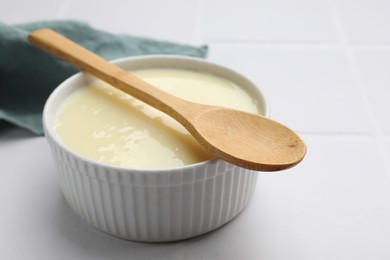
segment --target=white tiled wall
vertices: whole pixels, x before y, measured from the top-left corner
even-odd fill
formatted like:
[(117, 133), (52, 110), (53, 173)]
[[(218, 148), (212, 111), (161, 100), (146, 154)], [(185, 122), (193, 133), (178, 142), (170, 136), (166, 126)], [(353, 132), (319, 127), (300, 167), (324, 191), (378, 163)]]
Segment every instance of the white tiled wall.
[(389, 1), (385, 0), (356, 0), (352, 1), (348, 0), (333, 0), (335, 9), (333, 11), (339, 15), (345, 29), (345, 32), (348, 38), (348, 42), (354, 44), (390, 44), (390, 36), (388, 32), (390, 29), (390, 8)]
[(331, 18), (327, 1), (317, 0), (297, 0), (293, 1), (285, 0), (264, 1), (250, 0), (231, 1), (217, 0), (205, 1), (203, 28), (205, 39), (213, 41), (254, 41), (260, 43), (273, 43), (277, 44), (286, 43), (335, 43), (338, 41), (336, 32), (332, 25)]
[[(56, 238), (50, 241), (52, 248), (46, 256), (53, 256), (68, 251), (72, 257), (80, 257), (122, 259), (129, 255), (139, 259), (158, 257), (162, 259), (230, 259), (390, 259), (390, 69), (390, 0), (196, 0), (192, 1), (174, 0), (136, 0), (84, 1), (13, 0), (0, 2), (0, 20), (9, 24), (51, 19), (82, 19), (103, 30), (192, 44), (206, 44), (210, 46), (209, 59), (237, 70), (252, 79), (265, 93), (269, 101), (272, 117), (288, 125), (302, 135), (308, 146), (307, 158), (298, 166), (286, 172), (270, 174), (260, 174), (258, 187), (251, 205), (237, 220), (210, 235), (180, 243), (164, 245), (138, 245), (107, 238), (76, 221), (70, 214), (62, 219), (69, 228), (59, 228), (62, 232), (46, 231)], [(27, 235), (23, 237), (9, 236), (11, 244), (24, 243), (31, 249), (44, 245), (45, 239), (32, 240)], [(76, 239), (81, 246), (72, 243), (62, 237), (57, 234)], [(18, 226), (5, 225), (5, 229), (10, 233)], [(14, 206), (8, 211), (18, 216), (18, 207)], [(23, 147), (19, 143), (12, 146), (17, 151)], [(9, 174), (8, 181), (18, 177)], [(44, 192), (46, 187), (37, 185)], [(6, 163), (14, 164), (10, 158)]]
[(348, 61), (344, 49), (339, 47), (295, 46), (263, 46), (256, 44), (211, 44), (210, 59), (225, 64), (245, 73), (263, 89), (269, 99), (272, 117), (286, 123), (296, 130), (308, 133), (369, 133), (371, 129), (361, 94), (355, 85), (348, 66)]
[(372, 114), (380, 129), (381, 133), (390, 134), (390, 56), (390, 45), (389, 48), (358, 48), (354, 51), (359, 69), (359, 74), (365, 89), (368, 101), (372, 110)]
[(108, 9), (106, 0), (97, 0), (92, 2), (94, 7), (91, 7), (91, 1), (72, 1), (68, 7), (68, 12), (63, 15), (63, 17), (75, 19), (83, 19), (91, 22), (91, 24), (101, 29), (119, 33), (129, 33), (136, 35), (177, 41), (182, 42), (191, 42), (193, 39), (195, 25), (197, 21), (198, 9), (198, 1), (165, 0), (163, 1), (147, 0), (137, 1), (109, 0), (110, 6)]

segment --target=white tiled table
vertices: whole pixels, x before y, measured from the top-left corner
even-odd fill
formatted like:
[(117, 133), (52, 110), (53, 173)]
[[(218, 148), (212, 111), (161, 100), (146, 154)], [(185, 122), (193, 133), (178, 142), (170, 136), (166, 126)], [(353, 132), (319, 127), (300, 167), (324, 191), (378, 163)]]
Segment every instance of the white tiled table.
[(23, 130), (10, 128), (0, 133), (0, 259), (251, 259), (282, 260), (353, 259), (390, 259), (390, 2), (386, 0), (231, 0), (207, 0), (187, 1), (177, 0), (109, 1), (97, 0), (84, 1), (15, 0), (0, 2), (0, 20), (7, 23), (19, 23), (48, 19), (82, 19), (103, 30), (168, 40), (190, 44), (206, 44), (210, 46), (209, 59), (233, 68), (248, 76), (262, 88), (270, 103), (272, 117), (285, 123), (300, 133), (308, 144), (308, 155), (302, 164), (288, 171), (277, 173), (260, 173), (253, 200), (247, 209), (236, 219), (222, 228), (204, 236), (177, 243), (149, 244), (125, 241), (108, 236), (92, 228), (72, 212), (63, 198), (58, 187), (48, 147), (43, 137), (36, 137)]

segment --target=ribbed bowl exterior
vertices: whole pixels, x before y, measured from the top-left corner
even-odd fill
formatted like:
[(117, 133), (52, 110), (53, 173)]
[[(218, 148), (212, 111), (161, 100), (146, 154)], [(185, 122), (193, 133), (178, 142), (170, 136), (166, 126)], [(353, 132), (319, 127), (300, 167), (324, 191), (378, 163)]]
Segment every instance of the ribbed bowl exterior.
[(165, 172), (157, 171), (138, 171), (106, 167), (86, 161), (65, 150), (49, 137), (48, 139), (59, 175), (59, 181), (64, 196), (73, 209), (90, 224), (98, 229), (111, 235), (130, 240), (150, 242), (164, 242), (185, 239), (200, 235), (215, 229), (230, 221), (240, 213), (248, 203), (254, 190), (257, 177), (256, 172), (240, 168), (220, 160), (210, 161), (208, 163)]

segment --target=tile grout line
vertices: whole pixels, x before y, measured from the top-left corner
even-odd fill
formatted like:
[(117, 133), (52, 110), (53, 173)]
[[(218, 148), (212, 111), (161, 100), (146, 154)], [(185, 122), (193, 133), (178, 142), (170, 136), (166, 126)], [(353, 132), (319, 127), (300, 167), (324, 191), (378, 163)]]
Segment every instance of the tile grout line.
[[(300, 137), (301, 136), (320, 139), (322, 140), (343, 141), (360, 142), (362, 141), (367, 142), (371, 142), (372, 144), (376, 144), (377, 138), (376, 136), (372, 134), (368, 134), (342, 133), (328, 133), (308, 132), (299, 132)], [(384, 141), (390, 142), (390, 135), (385, 135), (381, 137)]]
[[(215, 40), (213, 41), (209, 41), (210, 44), (221, 45), (244, 45), (256, 47), (261, 48), (272, 48), (276, 49), (280, 48), (285, 49), (304, 49), (310, 48), (310, 49), (333, 48), (344, 48), (343, 43), (309, 43), (275, 42), (265, 42), (253, 40)], [(370, 49), (379, 50), (390, 50), (390, 44), (348, 44), (348, 47), (359, 50), (372, 50)]]
[[(374, 111), (373, 113), (372, 107), (368, 98), (367, 91), (360, 74), (359, 66), (356, 58), (355, 51), (356, 46), (348, 44), (348, 40), (342, 25), (341, 16), (335, 3), (334, 0), (328, 0), (328, 4), (330, 8), (331, 15), (335, 29), (336, 29), (340, 39), (340, 46), (344, 49), (347, 61), (349, 71), (352, 77), (354, 83), (357, 87), (362, 97), (366, 112), (370, 121), (371, 130), (373, 139), (375, 143), (381, 159), (384, 168), (387, 174), (388, 180), (390, 180), (390, 162), (388, 162), (388, 152), (385, 145), (383, 141), (387, 138), (381, 131), (377, 121), (374, 116)], [(364, 45), (359, 45), (359, 48), (364, 48)]]
[(204, 0), (197, 0), (196, 5), (195, 15), (194, 20), (194, 29), (192, 37), (192, 40), (193, 44), (203, 44), (202, 39), (203, 41), (202, 33), (203, 23), (203, 19), (204, 4)]
[[(227, 45), (243, 45), (254, 46), (262, 48), (293, 48), (291, 49), (298, 48), (314, 48), (312, 49), (321, 48), (339, 48), (341, 47), (340, 43), (306, 43), (302, 42), (298, 43), (292, 42), (268, 42), (253, 40), (235, 40), (231, 39), (233, 40), (210, 40), (209, 43), (218, 45), (218, 44), (222, 45), (226, 44)], [(390, 49), (390, 44), (389, 47)]]

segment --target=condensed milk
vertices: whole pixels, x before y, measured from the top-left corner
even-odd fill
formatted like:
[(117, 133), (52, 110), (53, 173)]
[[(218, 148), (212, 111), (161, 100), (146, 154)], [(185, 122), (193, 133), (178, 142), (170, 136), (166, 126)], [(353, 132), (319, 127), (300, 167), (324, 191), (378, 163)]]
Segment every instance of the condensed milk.
[[(169, 116), (99, 80), (72, 93), (62, 105), (55, 117), (55, 133), (63, 144), (75, 152), (87, 158), (106, 164), (129, 168), (149, 169), (178, 167), (212, 159), (211, 155), (188, 133), (186, 129)], [(259, 106), (256, 100), (247, 92), (239, 86), (226, 79), (210, 74), (187, 70), (165, 69), (148, 69), (132, 71), (132, 73), (153, 85), (181, 98), (195, 102), (228, 107), (253, 113), (259, 113)]]

